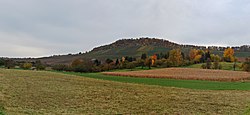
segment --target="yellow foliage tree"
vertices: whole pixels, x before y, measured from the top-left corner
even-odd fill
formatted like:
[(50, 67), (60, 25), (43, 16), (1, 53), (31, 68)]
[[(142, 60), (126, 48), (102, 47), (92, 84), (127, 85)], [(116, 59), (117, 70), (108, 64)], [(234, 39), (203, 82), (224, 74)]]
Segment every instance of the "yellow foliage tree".
[(183, 60), (182, 53), (181, 55), (181, 50), (179, 49), (173, 49), (175, 50), (171, 50), (169, 54), (170, 54), (169, 57), (169, 62), (170, 60), (173, 64), (173, 66), (178, 66), (182, 64)]
[(225, 61), (228, 61), (233, 62), (235, 58), (234, 55), (234, 50), (231, 48), (227, 48), (229, 49), (225, 49), (223, 57), (224, 57)]
[(32, 63), (24, 63), (23, 65), (23, 69), (31, 69), (32, 67)]
[(204, 51), (202, 50), (191, 49), (189, 53), (189, 56), (191, 61), (200, 62), (200, 60), (202, 56), (203, 53), (204, 55)]
[(203, 55), (196, 55), (194, 59), (194, 61), (199, 62), (200, 62), (200, 60), (202, 56)]
[(218, 62), (222, 59), (221, 58), (219, 55), (211, 54), (211, 60), (214, 62)]

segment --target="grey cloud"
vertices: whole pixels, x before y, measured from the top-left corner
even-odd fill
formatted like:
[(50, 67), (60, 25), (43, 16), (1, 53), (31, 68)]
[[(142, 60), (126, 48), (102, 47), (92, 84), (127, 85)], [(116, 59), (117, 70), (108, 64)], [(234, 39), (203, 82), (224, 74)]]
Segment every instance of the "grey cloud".
[[(120, 38), (127, 38), (144, 36), (165, 38), (179, 43), (200, 44), (208, 45), (212, 44), (219, 45), (237, 45), (250, 44), (249, 38), (250, 24), (248, 21), (250, 18), (250, 2), (247, 0), (219, 0), (215, 1), (211, 0), (133, 0), (57, 0), (0, 0), (0, 38), (1, 42), (0, 49), (0, 56), (12, 56), (16, 57), (21, 56), (40, 56), (65, 53), (64, 54), (91, 50), (93, 47), (110, 43)], [(11, 50), (5, 51), (6, 48)]]

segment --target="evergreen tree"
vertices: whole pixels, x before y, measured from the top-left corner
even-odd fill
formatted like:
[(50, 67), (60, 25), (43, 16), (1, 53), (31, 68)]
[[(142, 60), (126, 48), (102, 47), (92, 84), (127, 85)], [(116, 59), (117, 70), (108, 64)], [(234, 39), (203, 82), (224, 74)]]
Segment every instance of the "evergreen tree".
[(141, 59), (143, 60), (147, 59), (147, 53), (146, 55), (145, 53), (141, 55)]

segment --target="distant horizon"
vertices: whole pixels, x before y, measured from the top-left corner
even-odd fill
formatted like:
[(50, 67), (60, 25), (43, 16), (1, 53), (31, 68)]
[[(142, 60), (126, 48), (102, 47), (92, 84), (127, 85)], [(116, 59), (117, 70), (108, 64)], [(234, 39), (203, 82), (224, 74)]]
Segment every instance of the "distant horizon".
[(117, 40), (110, 43), (100, 45), (94, 46), (96, 47), (91, 48), (91, 50), (86, 51), (70, 52), (59, 54), (60, 53), (56, 54), (47, 55), (39, 56), (23, 56), (25, 57), (19, 56), (15, 57), (9, 56), (0, 56), (2, 58), (41, 58), (55, 56), (59, 56), (60, 54), (60, 56), (72, 54), (77, 54), (81, 52), (82, 53), (89, 52), (93, 50), (95, 48), (107, 45), (109, 45), (116, 42), (116, 41), (121, 40), (136, 39), (145, 38), (154, 39), (152, 38), (163, 40), (161, 39), (166, 40), (167, 40), (167, 41), (181, 45), (190, 45), (199, 46), (203, 46), (207, 48), (212, 46), (217, 47), (240, 47), (246, 45), (250, 45), (250, 44), (236, 45), (232, 46), (226, 45), (208, 45), (196, 44), (184, 43), (180, 43), (173, 41), (163, 38), (153, 37), (147, 37), (143, 36), (145, 37), (133, 37), (135, 38), (130, 37), (117, 39)]

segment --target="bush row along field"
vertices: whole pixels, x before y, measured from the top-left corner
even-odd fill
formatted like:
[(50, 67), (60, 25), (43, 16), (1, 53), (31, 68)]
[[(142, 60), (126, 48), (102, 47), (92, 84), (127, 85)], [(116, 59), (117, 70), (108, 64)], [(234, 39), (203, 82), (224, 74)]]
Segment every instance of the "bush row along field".
[(3, 109), (6, 114), (165, 114), (163, 113), (172, 114), (248, 114), (249, 110), (248, 105), (250, 101), (250, 91), (223, 91), (201, 90), (196, 90), (186, 89), (155, 86), (139, 85), (127, 83), (123, 83), (100, 80), (93, 79), (71, 75), (67, 75), (58, 73), (17, 70), (8, 70), (0, 69), (0, 80), (0, 97), (1, 95), (0, 102), (2, 103)]
[(175, 79), (194, 80), (200, 80), (219, 81), (245, 81), (250, 79), (250, 74), (247, 72), (226, 71), (222, 70), (209, 70), (201, 69), (183, 68), (167, 68), (163, 69), (159, 69), (143, 71), (122, 72), (104, 72), (102, 73), (106, 75), (121, 76), (135, 77), (152, 78), (164, 78)]

